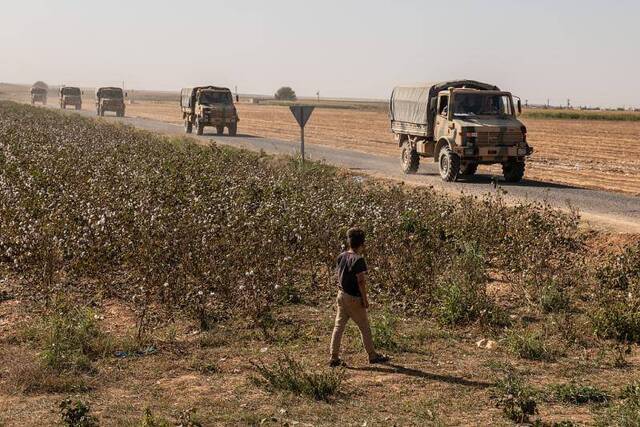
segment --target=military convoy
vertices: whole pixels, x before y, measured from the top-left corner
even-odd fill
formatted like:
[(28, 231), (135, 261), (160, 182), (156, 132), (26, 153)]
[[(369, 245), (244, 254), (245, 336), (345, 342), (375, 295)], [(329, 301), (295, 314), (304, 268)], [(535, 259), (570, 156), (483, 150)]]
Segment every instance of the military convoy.
[(60, 108), (65, 110), (68, 105), (74, 106), (76, 110), (81, 110), (82, 106), (82, 92), (80, 88), (76, 87), (64, 86), (60, 88), (59, 95)]
[(516, 117), (521, 111), (521, 102), (514, 103), (512, 95), (508, 92), (500, 91), (497, 86), (470, 80), (457, 80), (411, 87), (396, 87), (393, 91), (390, 102), (391, 129), (401, 150), (401, 163), (404, 174), (416, 173), (421, 159), (431, 158), (438, 163), (441, 177), (444, 181), (455, 181), (461, 176), (475, 175), (478, 165), (501, 164), (506, 182), (519, 182), (524, 176), (526, 159), (534, 151), (527, 143), (527, 129)]
[(233, 100), (232, 92), (227, 88), (212, 86), (182, 88), (180, 102), (181, 104), (182, 116), (186, 133), (191, 134), (195, 125), (197, 135), (202, 135), (204, 131), (205, 126), (211, 126), (216, 128), (218, 135), (223, 135), (225, 126), (228, 130), (229, 135), (234, 136), (237, 134), (237, 126), (239, 119)]
[(47, 105), (47, 100), (48, 90), (46, 87), (38, 86), (33, 86), (30, 90), (31, 101), (31, 105), (35, 105), (36, 103), (40, 103), (43, 105)]
[[(517, 117), (522, 111), (521, 101), (494, 85), (471, 80), (454, 80), (437, 83), (414, 86), (402, 86), (394, 88), (390, 100), (389, 109), (392, 132), (401, 151), (401, 165), (405, 174), (417, 173), (421, 159), (431, 158), (438, 164), (441, 177), (444, 181), (455, 181), (459, 178), (475, 175), (479, 165), (501, 164), (504, 178), (507, 182), (519, 182), (524, 176), (526, 159), (534, 152), (527, 142), (527, 129)], [(202, 135), (206, 126), (215, 127), (219, 136), (227, 127), (229, 135), (236, 136), (239, 119), (231, 91), (227, 88), (215, 86), (186, 87), (181, 90), (180, 103), (185, 132), (191, 134), (195, 126), (197, 135)], [(125, 117), (125, 93), (119, 87), (103, 87), (96, 90), (96, 112), (101, 117), (108, 111), (115, 112), (117, 117)], [(74, 105), (78, 111), (82, 104), (81, 90), (76, 87), (62, 87), (60, 91), (60, 106), (63, 110), (68, 105)], [(35, 83), (31, 90), (31, 103), (40, 102), (46, 105), (47, 89)]]
[(106, 111), (115, 112), (117, 117), (125, 117), (125, 104), (124, 99), (126, 95), (121, 88), (115, 87), (102, 87), (96, 90), (96, 111), (98, 116), (103, 116)]

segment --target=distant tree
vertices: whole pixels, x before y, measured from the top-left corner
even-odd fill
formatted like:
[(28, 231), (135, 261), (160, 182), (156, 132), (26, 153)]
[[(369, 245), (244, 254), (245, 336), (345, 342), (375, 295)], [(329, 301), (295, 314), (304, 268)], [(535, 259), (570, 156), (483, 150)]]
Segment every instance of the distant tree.
[(295, 91), (290, 87), (281, 87), (275, 94), (274, 96), (276, 100), (294, 101), (298, 99), (297, 98)]

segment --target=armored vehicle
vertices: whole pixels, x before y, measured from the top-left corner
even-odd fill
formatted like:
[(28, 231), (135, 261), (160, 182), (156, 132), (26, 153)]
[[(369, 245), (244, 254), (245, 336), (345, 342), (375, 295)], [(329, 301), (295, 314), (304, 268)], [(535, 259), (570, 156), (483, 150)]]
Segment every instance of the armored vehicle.
[(212, 126), (216, 128), (218, 135), (222, 135), (226, 126), (230, 135), (234, 137), (237, 133), (237, 125), (239, 118), (233, 102), (233, 97), (231, 91), (227, 88), (211, 86), (184, 88), (181, 92), (181, 109), (186, 133), (191, 133), (195, 125), (197, 135), (202, 135), (205, 126)]
[(117, 117), (124, 117), (125, 113), (124, 93), (122, 89), (117, 87), (103, 87), (96, 90), (96, 108), (98, 116), (103, 116), (106, 111), (115, 112)]
[(30, 91), (31, 97), (31, 104), (35, 106), (35, 103), (41, 103), (42, 105), (46, 105), (47, 103), (47, 98), (48, 90), (43, 87), (33, 86)]
[(455, 181), (461, 176), (470, 176), (476, 173), (478, 165), (501, 164), (505, 181), (518, 182), (524, 177), (526, 159), (534, 151), (527, 143), (527, 129), (516, 117), (521, 113), (521, 102), (514, 103), (512, 95), (492, 85), (471, 80), (458, 80), (410, 87), (396, 87), (393, 91), (390, 102), (391, 129), (400, 148), (402, 169), (406, 174), (417, 173), (421, 158), (431, 158), (439, 164), (440, 175), (444, 181)]
[(60, 99), (60, 108), (65, 110), (68, 105), (75, 106), (75, 110), (81, 110), (82, 106), (82, 92), (79, 88), (75, 87), (68, 87), (66, 86), (61, 88), (59, 93)]

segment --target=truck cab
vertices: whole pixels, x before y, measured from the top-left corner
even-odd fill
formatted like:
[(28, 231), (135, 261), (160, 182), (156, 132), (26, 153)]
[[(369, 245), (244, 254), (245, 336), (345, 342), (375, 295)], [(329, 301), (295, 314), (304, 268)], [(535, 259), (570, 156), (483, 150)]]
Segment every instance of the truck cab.
[(124, 101), (125, 95), (122, 89), (118, 87), (101, 87), (96, 92), (96, 111), (98, 116), (104, 116), (104, 113), (108, 111), (115, 112), (117, 117), (124, 117), (125, 113), (125, 103)]
[(227, 88), (212, 86), (199, 87), (187, 88), (181, 90), (181, 107), (186, 133), (191, 133), (195, 125), (197, 135), (203, 135), (205, 126), (210, 126), (215, 127), (218, 135), (223, 134), (226, 126), (230, 135), (234, 137), (237, 133), (237, 125), (239, 118), (233, 100), (232, 92)]
[(534, 151), (527, 143), (527, 128), (516, 118), (521, 111), (520, 101), (514, 102), (512, 95), (493, 86), (473, 81), (452, 82), (443, 90), (445, 83), (424, 88), (419, 87), (394, 91), (395, 96), (392, 100), (392, 128), (401, 149), (402, 166), (405, 173), (416, 173), (421, 158), (431, 158), (438, 164), (442, 180), (455, 182), (459, 177), (475, 175), (478, 165), (501, 164), (506, 182), (519, 182), (524, 176), (526, 158)]
[(74, 106), (76, 110), (81, 110), (82, 106), (82, 92), (80, 88), (74, 87), (65, 86), (60, 89), (60, 108), (65, 110), (68, 105)]
[(41, 103), (43, 105), (47, 105), (47, 98), (48, 92), (47, 88), (34, 86), (35, 87), (32, 87), (30, 91), (31, 99), (31, 104), (34, 105), (37, 103)]

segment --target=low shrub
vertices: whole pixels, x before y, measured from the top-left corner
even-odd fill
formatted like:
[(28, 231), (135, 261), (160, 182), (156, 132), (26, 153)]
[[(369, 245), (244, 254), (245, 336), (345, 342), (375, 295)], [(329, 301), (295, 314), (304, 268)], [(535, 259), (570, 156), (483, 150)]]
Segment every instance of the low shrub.
[(626, 291), (630, 289), (640, 289), (640, 245), (627, 247), (621, 254), (611, 255), (596, 267), (595, 274), (599, 287)]
[(514, 369), (507, 369), (504, 377), (496, 382), (492, 396), (496, 402), (497, 406), (502, 408), (503, 412), (508, 419), (518, 423), (525, 423), (529, 421), (529, 417), (538, 413), (538, 406), (535, 398), (536, 393)]
[(559, 313), (568, 311), (570, 307), (570, 299), (565, 288), (559, 284), (556, 280), (550, 279), (545, 282), (540, 289), (538, 297), (540, 307), (544, 313)]
[(388, 311), (371, 317), (371, 322), (372, 336), (373, 338), (375, 349), (382, 349), (392, 351), (397, 351), (403, 348), (402, 344), (399, 342), (397, 328), (398, 318), (392, 313)]
[(553, 360), (554, 356), (554, 352), (549, 348), (542, 333), (538, 331), (518, 330), (511, 330), (506, 336), (505, 340), (507, 348), (514, 354), (520, 358), (532, 360), (547, 361)]
[(60, 410), (60, 415), (65, 426), (72, 427), (97, 427), (98, 423), (96, 418), (90, 414), (90, 406), (80, 400), (72, 401), (69, 397), (61, 402), (59, 406)]
[(340, 369), (333, 369), (317, 372), (311, 371), (304, 367), (303, 364), (295, 360), (289, 356), (285, 356), (278, 359), (273, 365), (269, 366), (263, 363), (252, 363), (261, 377), (254, 379), (257, 384), (265, 386), (271, 389), (287, 391), (297, 395), (304, 395), (317, 400), (327, 401), (338, 393), (344, 376), (344, 371)]
[(477, 246), (469, 244), (464, 246), (459, 253), (454, 256), (449, 264), (445, 266), (439, 279), (436, 291), (436, 298), (437, 302), (436, 311), (441, 324), (456, 325), (469, 323), (477, 320), (480, 316), (490, 305), (486, 292), (486, 285), (488, 278), (486, 270), (486, 262), (482, 253)]
[(40, 340), (43, 350), (41, 354), (42, 360), (45, 366), (59, 372), (64, 371), (88, 371), (91, 367), (91, 359), (105, 354), (109, 347), (109, 341), (99, 329), (93, 311), (64, 300), (56, 300), (53, 306), (36, 325), (36, 337)]
[(551, 387), (551, 393), (554, 398), (559, 401), (578, 405), (594, 403), (605, 404), (609, 402), (610, 396), (607, 392), (590, 385), (581, 385), (574, 382), (564, 384), (558, 384)]
[(616, 339), (623, 342), (640, 342), (640, 299), (626, 296), (618, 296), (611, 295), (601, 299), (592, 314), (591, 319), (595, 333), (598, 337)]
[(612, 406), (599, 417), (596, 423), (597, 426), (604, 427), (614, 426), (619, 427), (635, 427), (640, 425), (640, 396), (639, 392), (640, 388), (637, 381), (626, 386), (621, 394), (623, 400)]

